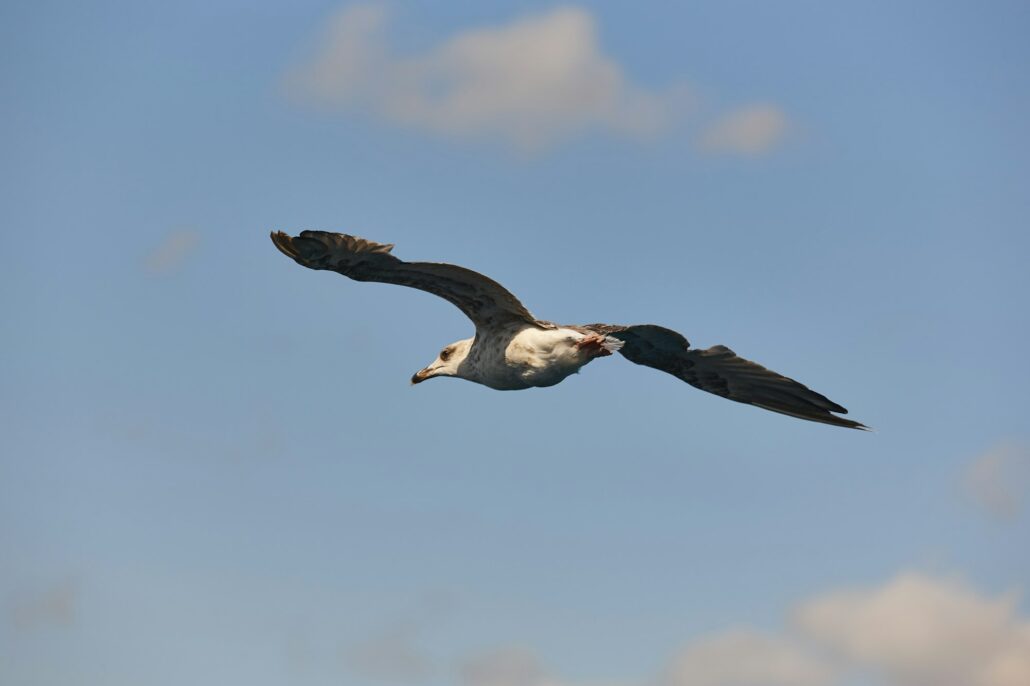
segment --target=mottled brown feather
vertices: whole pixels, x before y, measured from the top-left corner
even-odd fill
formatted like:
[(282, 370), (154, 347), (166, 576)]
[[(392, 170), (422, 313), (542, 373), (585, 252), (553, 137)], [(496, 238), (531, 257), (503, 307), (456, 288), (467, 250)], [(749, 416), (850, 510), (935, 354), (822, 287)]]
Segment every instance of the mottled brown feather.
[(406, 286), (432, 293), (454, 304), (479, 328), (489, 328), (513, 322), (538, 323), (516, 297), (497, 282), (475, 271), (451, 264), (403, 261), (391, 254), (393, 244), (381, 244), (350, 235), (320, 231), (303, 231), (294, 238), (283, 232), (272, 232), (271, 238), (278, 249), (301, 265), (312, 269), (335, 271), (357, 281), (379, 282)]
[[(390, 253), (394, 245), (377, 243), (354, 236), (320, 231), (304, 231), (294, 238), (283, 232), (272, 232), (271, 238), (278, 249), (301, 265), (315, 270), (332, 270), (355, 280), (388, 283), (416, 288), (440, 296), (458, 307), (492, 343), (507, 344), (506, 340), (496, 340), (496, 332), (513, 324), (555, 329), (555, 324), (536, 320), (516, 297), (495, 281), (477, 272), (452, 264), (402, 261)], [(738, 356), (731, 349), (720, 345), (705, 349), (691, 349), (686, 338), (672, 330), (654, 325), (632, 325), (591, 324), (571, 327), (584, 333), (593, 332), (619, 339), (624, 343), (619, 352), (633, 362), (671, 374), (696, 387), (728, 399), (803, 419), (849, 428), (866, 429), (862, 424), (835, 415), (848, 413), (846, 409), (800, 383)]]
[(611, 336), (623, 341), (624, 345), (619, 352), (634, 363), (651, 367), (670, 374), (700, 389), (728, 399), (799, 418), (848, 428), (868, 429), (861, 423), (837, 416), (832, 413), (847, 414), (845, 408), (798, 382), (736, 355), (730, 348), (720, 345), (705, 349), (691, 349), (686, 338), (672, 330), (654, 325), (628, 325), (590, 324), (578, 328)]

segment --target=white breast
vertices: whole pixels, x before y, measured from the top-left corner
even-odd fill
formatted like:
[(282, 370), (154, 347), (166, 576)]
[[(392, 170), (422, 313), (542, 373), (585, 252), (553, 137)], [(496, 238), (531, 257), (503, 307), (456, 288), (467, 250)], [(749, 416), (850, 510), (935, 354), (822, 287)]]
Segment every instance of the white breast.
[(551, 386), (558, 383), (568, 376), (576, 372), (592, 358), (574, 345), (585, 336), (576, 330), (562, 328), (547, 330), (528, 328), (514, 336), (505, 350), (504, 360), (514, 382), (518, 388)]

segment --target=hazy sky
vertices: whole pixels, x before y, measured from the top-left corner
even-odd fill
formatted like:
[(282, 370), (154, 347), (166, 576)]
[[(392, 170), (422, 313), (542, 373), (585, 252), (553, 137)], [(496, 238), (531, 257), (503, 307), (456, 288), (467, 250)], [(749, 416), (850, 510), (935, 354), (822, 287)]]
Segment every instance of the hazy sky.
[[(0, 683), (43, 685), (304, 684), (458, 686), (840, 686), (858, 684), (1016, 686), (1030, 681), (1030, 431), (1028, 427), (1030, 251), (1030, 5), (1024, 2), (756, 2), (638, 3), (457, 2), (348, 5), (328, 2), (6, 3), (0, 8), (0, 204), (3, 222), (0, 483)], [(878, 431), (868, 434), (812, 424), (722, 400), (618, 357), (598, 361), (555, 388), (506, 394), (447, 379), (409, 388), (408, 379), (445, 344), (472, 333), (456, 308), (425, 293), (302, 270), (273, 249), (268, 230), (339, 229), (394, 244), (401, 258), (459, 262), (508, 285), (538, 317), (567, 322), (660, 322), (704, 347), (720, 343), (829, 395)]]

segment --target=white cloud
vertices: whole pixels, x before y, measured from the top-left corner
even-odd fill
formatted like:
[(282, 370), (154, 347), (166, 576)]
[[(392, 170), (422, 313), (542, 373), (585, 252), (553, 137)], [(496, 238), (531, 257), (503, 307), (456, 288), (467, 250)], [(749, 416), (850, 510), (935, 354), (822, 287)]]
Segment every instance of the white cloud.
[[(633, 683), (667, 686), (842, 686), (860, 683), (875, 683), (890, 686), (1025, 686), (1030, 683), (1030, 619), (1017, 615), (1017, 598), (1011, 594), (992, 598), (953, 579), (937, 578), (917, 573), (902, 573), (882, 584), (868, 588), (832, 590), (812, 597), (799, 604), (785, 630), (768, 633), (746, 628), (695, 638), (674, 655), (658, 680), (645, 676)], [(530, 650), (510, 647), (469, 660), (461, 671), (462, 686), (570, 686), (569, 681), (552, 677)]]
[(668, 686), (751, 686), (759, 684), (763, 686), (824, 686), (832, 683), (834, 672), (830, 666), (794, 639), (767, 635), (749, 630), (738, 630), (699, 640), (686, 647), (674, 660), (665, 680)]
[(707, 129), (700, 138), (700, 144), (703, 149), (715, 152), (725, 152), (746, 155), (758, 155), (769, 151), (778, 144), (786, 132), (788, 123), (787, 118), (781, 109), (771, 104), (759, 104), (745, 107), (731, 112), (723, 116)]
[(632, 85), (616, 62), (601, 51), (593, 15), (578, 7), (563, 7), (544, 13), (521, 18), (501, 26), (473, 29), (457, 33), (434, 48), (415, 56), (393, 55), (384, 34), (389, 19), (382, 4), (352, 5), (333, 17), (321, 45), (311, 60), (288, 75), (288, 87), (300, 98), (338, 110), (362, 110), (401, 125), (445, 135), (497, 137), (520, 149), (536, 149), (584, 131), (601, 130), (632, 136), (652, 135), (666, 127), (675, 115), (676, 91), (654, 92)]
[(830, 592), (803, 604), (796, 614), (796, 626), (813, 642), (832, 651), (843, 660), (843, 667), (881, 673), (898, 686), (931, 686), (935, 684), (953, 684), (963, 686), (1012, 686), (1030, 684), (1030, 623), (1016, 616), (1016, 602), (1014, 597), (988, 598), (955, 581), (936, 579), (919, 574), (903, 574), (878, 588)]
[(967, 492), (973, 500), (1000, 518), (1011, 518), (1017, 515), (1025, 503), (1030, 492), (1030, 447), (1014, 443), (1005, 443), (997, 446), (977, 457), (969, 466), (964, 475), (964, 485)]

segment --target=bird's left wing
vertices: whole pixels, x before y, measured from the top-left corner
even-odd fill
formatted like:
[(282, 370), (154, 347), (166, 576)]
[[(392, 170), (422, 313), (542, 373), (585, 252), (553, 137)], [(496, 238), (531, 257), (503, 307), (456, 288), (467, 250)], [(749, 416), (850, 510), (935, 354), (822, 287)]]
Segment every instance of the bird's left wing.
[(315, 270), (332, 270), (358, 281), (370, 281), (408, 286), (429, 292), (441, 297), (458, 307), (479, 328), (487, 328), (513, 321), (535, 324), (536, 320), (515, 296), (494, 280), (472, 270), (451, 264), (422, 262), (405, 262), (390, 254), (393, 244), (381, 244), (349, 235), (319, 231), (302, 231), (299, 236), (292, 237), (283, 232), (273, 232), (270, 236), (278, 249), (301, 265)]
[(624, 342), (619, 352), (634, 363), (648, 366), (673, 375), (700, 389), (728, 399), (803, 419), (849, 428), (868, 429), (861, 423), (840, 417), (833, 413), (846, 414), (846, 409), (798, 382), (738, 356), (730, 348), (720, 345), (705, 349), (691, 349), (686, 338), (677, 332), (655, 325), (638, 325), (630, 326), (591, 324), (580, 328), (616, 338)]

